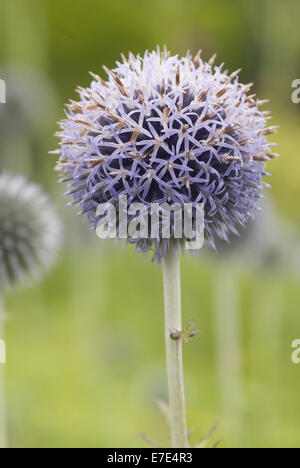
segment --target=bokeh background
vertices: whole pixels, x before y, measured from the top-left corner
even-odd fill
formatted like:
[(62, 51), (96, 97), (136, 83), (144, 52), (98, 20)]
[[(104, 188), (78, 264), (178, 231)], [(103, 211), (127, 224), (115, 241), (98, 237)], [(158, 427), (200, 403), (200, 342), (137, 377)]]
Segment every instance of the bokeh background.
[(122, 51), (138, 53), (165, 44), (175, 53), (197, 52), (200, 47), (207, 60), (215, 51), (230, 71), (243, 67), (241, 77), (244, 82), (254, 81), (258, 97), (271, 99), (272, 124), (282, 126), (276, 137), (282, 157), (272, 163), (272, 189), (266, 209), (269, 214), (260, 218), (260, 234), (255, 234), (246, 249), (212, 255), (204, 252), (196, 258), (184, 257), (182, 263), (183, 303), (185, 324), (193, 317), (201, 334), (184, 347), (188, 421), (194, 443), (198, 442), (217, 421), (219, 425), (213, 440), (223, 439), (221, 447), (300, 447), (300, 367), (291, 362), (291, 342), (300, 336), (300, 263), (298, 257), (300, 238), (300, 131), (300, 105), (291, 103), (292, 81), (300, 77), (300, 4), (298, 0), (210, 0), (121, 0), (0, 0), (0, 76), (7, 84), (7, 104), (0, 104), (0, 170), (27, 174), (29, 178), (42, 184), (57, 205), (64, 224), (65, 246), (57, 266), (40, 286), (6, 298), (8, 363), (5, 368), (9, 440), (10, 447), (145, 447), (140, 432), (167, 446), (167, 428), (154, 400), (167, 398), (163, 333), (163, 312), (161, 271), (149, 260), (133, 256), (130, 247), (123, 252), (108, 241), (102, 244), (72, 209), (67, 209), (53, 169), (56, 160), (47, 152), (56, 147), (56, 122), (63, 117), (63, 104), (70, 98), (75, 98), (74, 87), (89, 85), (89, 70), (100, 73), (102, 63), (111, 67)]

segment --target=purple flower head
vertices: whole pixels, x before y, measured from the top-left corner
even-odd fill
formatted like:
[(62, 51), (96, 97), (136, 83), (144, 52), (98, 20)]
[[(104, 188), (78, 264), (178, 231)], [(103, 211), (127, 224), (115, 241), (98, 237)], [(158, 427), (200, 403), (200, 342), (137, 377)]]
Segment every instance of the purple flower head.
[[(98, 205), (109, 201), (117, 205), (121, 196), (128, 196), (128, 205), (134, 202), (143, 203), (149, 211), (152, 203), (176, 203), (183, 207), (187, 203), (194, 205), (202, 203), (204, 207), (204, 228), (206, 242), (213, 247), (216, 237), (227, 241), (230, 231), (238, 235), (238, 231), (255, 213), (264, 188), (265, 162), (278, 156), (271, 151), (272, 144), (267, 141), (266, 135), (274, 133), (275, 127), (267, 127), (267, 113), (259, 110), (264, 101), (258, 101), (254, 95), (248, 95), (252, 84), (244, 85), (238, 82), (239, 70), (230, 75), (220, 66), (214, 66), (215, 56), (208, 62), (202, 60), (199, 53), (193, 58), (189, 53), (184, 57), (172, 56), (165, 48), (163, 52), (158, 51), (146, 52), (143, 57), (130, 54), (128, 58), (123, 56), (112, 71), (104, 67), (107, 77), (107, 81), (92, 73), (94, 79), (89, 88), (77, 88), (80, 100), (67, 105), (66, 119), (60, 123), (61, 131), (57, 134), (61, 140), (61, 149), (54, 152), (60, 154), (57, 168), (65, 176), (62, 180), (68, 182), (75, 204), (79, 204), (94, 228), (99, 220), (97, 214)], [(177, 247), (182, 241), (171, 236), (169, 240), (149, 238), (130, 239), (142, 253), (154, 249), (154, 258), (160, 260), (164, 257), (171, 245)]]

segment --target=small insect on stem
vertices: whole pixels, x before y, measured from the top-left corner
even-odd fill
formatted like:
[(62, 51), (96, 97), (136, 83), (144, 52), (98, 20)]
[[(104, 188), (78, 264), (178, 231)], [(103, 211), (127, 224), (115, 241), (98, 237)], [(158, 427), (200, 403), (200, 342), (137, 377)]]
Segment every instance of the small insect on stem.
[(193, 338), (194, 337), (200, 333), (194, 326), (194, 319), (191, 319), (191, 320), (187, 326), (183, 331), (173, 330), (171, 331), (170, 335), (171, 339), (176, 341), (181, 339), (184, 343), (187, 343), (189, 339)]

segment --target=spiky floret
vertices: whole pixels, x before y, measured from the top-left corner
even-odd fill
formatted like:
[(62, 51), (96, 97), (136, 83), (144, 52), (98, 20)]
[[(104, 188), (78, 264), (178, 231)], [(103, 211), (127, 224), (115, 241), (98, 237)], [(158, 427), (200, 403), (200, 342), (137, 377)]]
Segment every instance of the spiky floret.
[[(213, 247), (215, 236), (227, 240), (229, 232), (238, 233), (238, 227), (244, 225), (254, 214), (264, 186), (265, 162), (278, 156), (271, 151), (272, 144), (267, 141), (266, 136), (275, 132), (275, 127), (267, 127), (268, 113), (260, 111), (260, 106), (266, 102), (257, 100), (254, 95), (248, 95), (253, 84), (242, 85), (238, 79), (239, 70), (231, 74), (223, 70), (223, 65), (214, 67), (215, 55), (208, 62), (202, 61), (200, 52), (193, 58), (189, 53), (184, 57), (173, 56), (166, 49), (146, 53), (143, 57), (130, 53), (128, 59), (124, 56), (112, 71), (103, 67), (108, 76), (107, 81), (92, 73), (93, 80), (89, 88), (77, 88), (81, 100), (67, 104), (66, 119), (60, 123), (61, 131), (56, 134), (61, 140), (61, 148), (53, 153), (61, 155), (56, 168), (66, 176), (62, 180), (69, 183), (74, 202), (82, 206), (82, 213), (86, 213), (94, 228), (97, 223), (96, 211), (99, 204), (110, 201), (117, 202), (121, 195), (128, 195), (129, 204), (134, 201), (141, 202), (150, 207), (150, 203), (203, 203), (205, 214), (205, 239)], [(128, 239), (137, 244), (138, 249), (146, 253), (152, 247), (158, 259), (165, 255), (169, 245), (166, 240), (140, 239)]]
[(48, 199), (39, 186), (27, 182), (23, 176), (12, 176), (4, 172), (0, 177), (0, 291), (17, 286), (25, 286), (39, 279), (43, 271), (50, 268), (55, 261), (57, 252), (61, 244), (61, 226), (54, 207), (49, 203)]

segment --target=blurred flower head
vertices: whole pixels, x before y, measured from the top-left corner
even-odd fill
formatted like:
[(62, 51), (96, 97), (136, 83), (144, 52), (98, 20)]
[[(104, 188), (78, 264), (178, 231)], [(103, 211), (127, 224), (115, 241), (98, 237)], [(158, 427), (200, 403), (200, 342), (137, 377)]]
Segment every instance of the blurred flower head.
[(4, 172), (0, 177), (0, 291), (20, 285), (27, 285), (41, 277), (43, 270), (48, 269), (52, 266), (61, 243), (61, 226), (54, 208), (49, 202), (47, 197), (38, 186), (27, 182), (23, 176), (12, 176)]
[[(267, 127), (267, 113), (261, 111), (260, 107), (264, 102), (256, 99), (254, 95), (248, 95), (252, 84), (242, 85), (238, 79), (239, 70), (231, 74), (223, 70), (223, 66), (214, 66), (215, 56), (207, 62), (203, 61), (199, 52), (194, 58), (189, 53), (184, 57), (172, 56), (165, 48), (162, 53), (159, 49), (141, 56), (130, 54), (128, 58), (123, 56), (112, 71), (104, 67), (107, 76), (106, 80), (92, 73), (94, 80), (88, 88), (78, 87), (79, 101), (67, 103), (66, 119), (60, 123), (61, 131), (57, 134), (61, 141), (61, 148), (53, 152), (60, 155), (57, 168), (65, 177), (61, 180), (68, 182), (75, 204), (79, 204), (94, 228), (98, 225), (97, 208), (101, 203), (112, 202), (116, 204), (122, 195), (127, 195), (129, 205), (134, 202), (142, 203), (150, 209), (151, 203), (204, 204), (205, 237), (207, 244), (214, 247), (216, 237), (227, 241), (229, 233), (236, 233), (255, 213), (264, 188), (265, 162), (278, 156), (271, 151), (271, 145), (265, 137), (275, 131), (275, 127)], [(146, 252), (153, 248), (155, 258), (162, 259), (172, 243), (176, 247), (181, 241), (174, 238), (170, 240), (150, 239), (128, 239), (129, 242), (135, 242), (139, 251)]]

